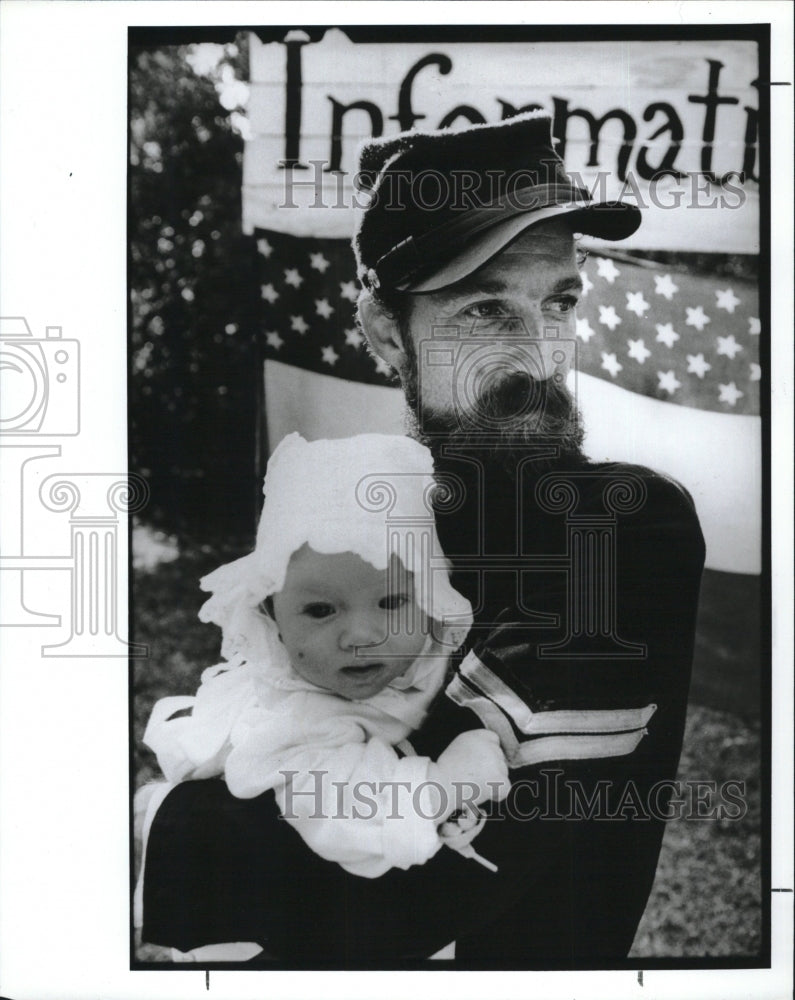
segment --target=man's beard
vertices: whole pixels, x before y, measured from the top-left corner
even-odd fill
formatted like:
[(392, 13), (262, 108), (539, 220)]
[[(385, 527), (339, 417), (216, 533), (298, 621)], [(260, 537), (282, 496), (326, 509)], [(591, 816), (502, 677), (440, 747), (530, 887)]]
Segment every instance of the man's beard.
[(506, 372), (484, 381), (476, 397), (458, 412), (443, 413), (420, 404), (417, 356), (409, 331), (404, 331), (403, 339), (407, 359), (400, 376), (407, 404), (410, 435), (428, 446), (437, 460), (449, 454), (467, 452), (486, 464), (499, 467), (504, 471), (515, 474), (518, 464), (530, 464), (536, 473), (586, 461), (582, 451), (584, 432), (574, 398), (563, 379), (551, 378), (540, 382), (525, 371)]

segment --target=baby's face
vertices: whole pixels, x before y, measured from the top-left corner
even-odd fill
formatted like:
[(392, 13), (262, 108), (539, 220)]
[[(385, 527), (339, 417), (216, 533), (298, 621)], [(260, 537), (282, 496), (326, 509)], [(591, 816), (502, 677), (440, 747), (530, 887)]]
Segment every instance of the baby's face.
[(273, 596), (274, 616), (294, 670), (304, 679), (347, 698), (359, 700), (372, 697), (408, 670), (422, 649), (428, 632), (427, 620), (415, 601), (413, 576), (394, 555), (388, 570), (378, 570), (354, 553), (320, 554), (305, 545), (291, 557), (282, 591)]

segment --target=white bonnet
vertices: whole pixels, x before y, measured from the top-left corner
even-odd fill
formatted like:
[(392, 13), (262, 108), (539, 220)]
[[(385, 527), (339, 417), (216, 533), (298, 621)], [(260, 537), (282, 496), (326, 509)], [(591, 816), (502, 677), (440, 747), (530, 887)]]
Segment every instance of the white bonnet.
[(269, 459), (264, 486), (264, 502), (253, 553), (222, 566), (201, 580), (201, 587), (213, 595), (200, 610), (200, 618), (220, 625), (224, 632), (223, 656), (249, 658), (269, 653), (251, 634), (251, 612), (267, 597), (282, 590), (290, 556), (305, 544), (320, 553), (353, 552), (378, 569), (386, 569), (393, 553), (399, 556), (408, 570), (413, 571), (418, 604), (443, 630), (434, 637), (453, 650), (462, 643), (472, 622), (471, 605), (449, 583), (449, 565), (442, 552), (435, 527), (432, 502), (435, 489), (432, 455), (425, 446), (405, 436), (374, 434), (308, 442), (295, 432), (284, 438)]

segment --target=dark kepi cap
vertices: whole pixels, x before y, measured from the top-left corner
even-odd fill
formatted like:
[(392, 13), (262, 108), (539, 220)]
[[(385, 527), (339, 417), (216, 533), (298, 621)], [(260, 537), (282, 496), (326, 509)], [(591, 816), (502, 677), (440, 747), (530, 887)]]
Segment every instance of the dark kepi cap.
[(421, 292), (440, 289), (477, 270), (526, 229), (552, 218), (564, 218), (574, 232), (610, 240), (621, 240), (636, 231), (642, 219), (638, 207), (627, 202), (593, 202), (587, 190), (572, 183), (553, 145), (551, 117), (544, 111), (533, 111), (493, 124), (476, 125), (457, 131), (405, 132), (391, 138), (369, 141), (361, 150), (357, 184), (371, 196), (370, 204), (364, 209), (354, 243), (360, 279), (365, 287)]

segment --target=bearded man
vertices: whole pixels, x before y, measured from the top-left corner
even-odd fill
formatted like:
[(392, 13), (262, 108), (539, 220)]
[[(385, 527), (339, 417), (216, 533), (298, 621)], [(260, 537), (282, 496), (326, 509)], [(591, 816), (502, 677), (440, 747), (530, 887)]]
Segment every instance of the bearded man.
[(591, 203), (587, 192), (571, 183), (553, 147), (550, 117), (535, 111), (494, 125), (431, 133), (409, 132), (364, 147), (359, 182), (372, 193), (354, 242), (362, 290), (358, 304), (361, 325), (372, 349), (397, 372), (407, 400), (412, 432), (432, 448), (439, 482), (436, 517), (442, 548), (453, 563), (453, 584), (474, 605), (475, 623), (458, 667), (411, 742), (414, 752), (435, 758), (459, 732), (484, 726), (496, 732), (511, 770), (512, 794), (495, 805), (476, 842), (477, 852), (499, 868), (494, 873), (451, 851), (441, 851), (425, 865), (366, 881), (315, 857), (279, 817), (270, 793), (250, 801), (233, 800), (220, 781), (189, 782), (173, 790), (154, 817), (147, 855), (144, 939), (185, 949), (217, 941), (258, 941), (270, 957), (291, 966), (393, 967), (420, 961), (455, 940), (455, 963), (462, 968), (578, 968), (620, 963), (627, 956), (652, 886), (682, 745), (704, 545), (692, 501), (684, 489), (663, 474), (636, 466), (591, 462), (582, 451), (583, 427), (568, 382), (574, 359), (575, 310), (582, 290), (578, 236), (624, 239), (640, 225), (639, 209), (624, 203)]

